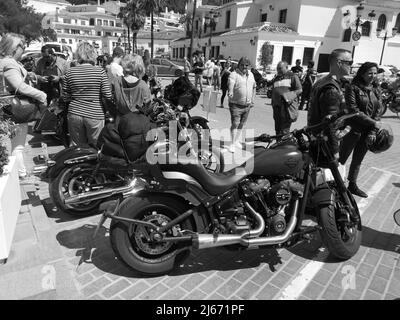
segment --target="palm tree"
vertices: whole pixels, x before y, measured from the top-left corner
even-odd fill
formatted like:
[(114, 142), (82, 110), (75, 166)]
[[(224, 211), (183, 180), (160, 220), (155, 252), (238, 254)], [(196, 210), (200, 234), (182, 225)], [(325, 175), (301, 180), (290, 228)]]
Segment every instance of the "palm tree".
[(147, 15), (150, 14), (151, 24), (151, 59), (153, 58), (154, 44), (154, 31), (153, 20), (154, 12), (159, 12), (161, 8), (161, 7), (165, 6), (165, 1), (163, 0), (144, 0), (142, 4), (142, 7), (144, 11), (145, 11)]
[(121, 7), (119, 12), (118, 17), (122, 19), (124, 24), (128, 27), (128, 49), (129, 53), (131, 52), (130, 35), (130, 30), (132, 30), (133, 51), (137, 53), (137, 35), (140, 29), (144, 27), (145, 21), (145, 14), (142, 8), (142, 5), (140, 1), (131, 0), (127, 3), (126, 7)]

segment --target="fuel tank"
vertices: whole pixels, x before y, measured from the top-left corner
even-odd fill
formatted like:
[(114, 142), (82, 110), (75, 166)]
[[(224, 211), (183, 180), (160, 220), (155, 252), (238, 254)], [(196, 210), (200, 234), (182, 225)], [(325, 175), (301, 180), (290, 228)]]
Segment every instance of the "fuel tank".
[(254, 167), (253, 174), (258, 175), (270, 176), (287, 175), (293, 175), (299, 172), (303, 168), (304, 164), (303, 155), (301, 151), (294, 145), (289, 144), (275, 147), (270, 149), (260, 148), (254, 148)]

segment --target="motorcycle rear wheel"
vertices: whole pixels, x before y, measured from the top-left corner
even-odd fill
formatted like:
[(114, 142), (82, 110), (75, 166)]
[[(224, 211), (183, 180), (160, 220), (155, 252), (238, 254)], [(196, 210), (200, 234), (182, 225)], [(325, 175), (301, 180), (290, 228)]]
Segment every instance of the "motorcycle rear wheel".
[[(156, 275), (165, 274), (171, 271), (177, 263), (180, 263), (189, 256), (191, 247), (184, 243), (156, 242), (147, 239), (147, 235), (151, 232), (147, 227), (144, 231), (144, 227), (113, 220), (110, 226), (110, 239), (113, 250), (117, 257), (121, 261), (130, 268), (146, 275)], [(121, 205), (119, 211), (118, 216), (126, 218), (142, 220), (151, 222), (157, 225), (162, 225), (177, 217), (188, 209), (184, 203), (179, 202), (175, 199), (164, 195), (149, 195), (145, 197), (132, 197), (125, 200)], [(178, 225), (181, 230), (195, 230), (191, 216)], [(169, 237), (173, 236), (171, 229), (166, 233)]]
[[(90, 202), (74, 205), (66, 205), (64, 202), (65, 198), (69, 196), (79, 194), (80, 189), (89, 181), (88, 179), (92, 180), (91, 177), (95, 165), (86, 163), (79, 164), (69, 167), (64, 168), (49, 185), (49, 190), (50, 196), (54, 204), (62, 211), (71, 215), (82, 217), (98, 213), (98, 208), (102, 201), (103, 200), (90, 201)], [(106, 179), (101, 173), (95, 177), (95, 183), (104, 183)]]
[[(328, 249), (330, 254), (334, 257), (340, 260), (348, 260), (356, 254), (361, 244), (362, 236), (361, 218), (357, 225), (351, 226), (350, 224), (338, 221), (340, 211), (339, 213), (338, 203), (342, 200), (337, 199), (335, 204), (333, 204), (322, 206), (317, 209), (317, 214), (318, 224), (323, 228), (320, 231), (321, 237), (324, 244)], [(357, 205), (352, 195), (348, 191), (348, 196), (350, 197), (352, 204), (356, 209), (360, 218)]]

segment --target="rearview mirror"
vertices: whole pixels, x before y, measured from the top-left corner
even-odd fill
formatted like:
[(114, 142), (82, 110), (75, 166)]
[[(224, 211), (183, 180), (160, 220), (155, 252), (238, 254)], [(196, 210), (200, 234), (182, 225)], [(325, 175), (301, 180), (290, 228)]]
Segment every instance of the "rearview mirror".
[(400, 226), (400, 209), (396, 211), (395, 211), (394, 215), (394, 219), (397, 225)]

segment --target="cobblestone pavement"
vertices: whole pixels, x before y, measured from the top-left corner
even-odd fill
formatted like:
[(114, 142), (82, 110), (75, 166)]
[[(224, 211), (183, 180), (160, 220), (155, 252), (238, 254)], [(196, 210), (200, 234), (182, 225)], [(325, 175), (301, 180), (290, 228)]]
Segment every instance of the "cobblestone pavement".
[[(394, 224), (392, 213), (400, 207), (400, 133), (398, 128), (400, 120), (389, 117), (383, 120), (390, 123), (395, 130), (396, 137), (394, 145), (389, 151), (379, 155), (369, 154), (364, 162), (360, 179), (360, 187), (371, 195), (368, 199), (357, 199), (361, 212), (364, 227), (362, 245), (358, 253), (348, 261), (336, 262), (329, 257), (327, 251), (322, 248), (318, 236), (309, 243), (303, 243), (289, 249), (257, 249), (246, 251), (229, 251), (221, 249), (195, 250), (186, 261), (169, 275), (156, 277), (144, 277), (128, 269), (116, 259), (110, 245), (108, 234), (108, 223), (103, 227), (95, 239), (91, 237), (99, 219), (99, 215), (85, 218), (77, 219), (57, 210), (49, 198), (47, 182), (40, 181), (38, 193), (52, 227), (55, 238), (47, 241), (57, 241), (77, 292), (76, 298), (91, 299), (229, 299), (392, 299), (400, 298), (400, 262), (399, 258), (400, 228)], [(259, 97), (255, 107), (251, 112), (247, 126), (255, 129), (257, 133), (266, 132), (273, 133), (273, 124), (271, 106), (265, 104), (266, 100)], [(209, 114), (210, 127), (219, 129), (230, 124), (229, 110), (225, 109), (217, 109), (217, 114)], [(33, 143), (27, 155), (30, 159), (41, 150)], [(306, 114), (302, 111), (297, 126), (304, 126)], [(60, 146), (49, 146), (50, 153), (58, 151)], [(195, 108), (194, 114), (206, 114), (199, 108)]]

